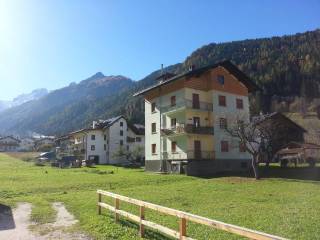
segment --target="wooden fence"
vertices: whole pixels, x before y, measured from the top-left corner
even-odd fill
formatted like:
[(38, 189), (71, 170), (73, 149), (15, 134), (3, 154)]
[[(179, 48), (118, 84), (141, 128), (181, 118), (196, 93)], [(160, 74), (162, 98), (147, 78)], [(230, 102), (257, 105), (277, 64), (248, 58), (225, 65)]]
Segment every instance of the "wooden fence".
[[(98, 214), (100, 214), (103, 207), (115, 213), (115, 221), (118, 221), (120, 215), (138, 223), (140, 227), (139, 229), (140, 237), (144, 237), (145, 230), (145, 226), (161, 232), (167, 235), (177, 239), (184, 240), (191, 240), (194, 238), (187, 237), (187, 221), (193, 222), (211, 227), (242, 236), (246, 237), (250, 239), (261, 240), (285, 240), (285, 238), (280, 237), (249, 229), (207, 218), (185, 212), (165, 207), (158, 205), (135, 199), (113, 193), (101, 190), (97, 190), (98, 196)], [(145, 209), (149, 209), (153, 210), (169, 215), (179, 218), (179, 232), (166, 227), (156, 223), (146, 220)], [(140, 216), (137, 216), (131, 213), (121, 210), (120, 209), (120, 201), (130, 203), (134, 205), (139, 206), (140, 210)], [(102, 195), (110, 197), (114, 200), (114, 206), (102, 202)]]

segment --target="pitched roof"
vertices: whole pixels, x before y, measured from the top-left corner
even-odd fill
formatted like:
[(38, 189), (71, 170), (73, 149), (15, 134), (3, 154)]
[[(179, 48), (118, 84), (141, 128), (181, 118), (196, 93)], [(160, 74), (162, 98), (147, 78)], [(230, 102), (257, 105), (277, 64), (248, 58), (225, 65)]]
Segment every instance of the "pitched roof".
[(227, 60), (228, 61), (217, 62), (219, 63), (211, 64), (206, 66), (182, 73), (162, 82), (156, 84), (150, 87), (136, 93), (132, 96), (138, 96), (150, 91), (158, 87), (165, 85), (181, 78), (186, 77), (198, 76), (207, 71), (214, 68), (218, 67), (222, 67), (224, 68), (233, 75), (248, 88), (249, 92), (253, 92), (260, 89), (249, 77), (236, 66), (234, 64)]
[(5, 138), (10, 138), (14, 140), (14, 141), (21, 142), (20, 140), (12, 136), (3, 136), (5, 137), (0, 137), (0, 140), (7, 139)]
[(259, 123), (261, 123), (268, 120), (272, 119), (276, 119), (277, 117), (281, 118), (286, 121), (290, 123), (301, 130), (301, 131), (306, 132), (308, 131), (304, 129), (304, 128), (293, 121), (292, 120), (281, 113), (279, 112), (274, 112), (272, 113), (259, 115), (252, 118), (252, 122)]
[(97, 126), (98, 130), (100, 128), (104, 128), (104, 129), (109, 127), (115, 123), (117, 121), (122, 118), (124, 118), (124, 116), (120, 115), (119, 116), (107, 119), (108, 120), (101, 120), (97, 122)]

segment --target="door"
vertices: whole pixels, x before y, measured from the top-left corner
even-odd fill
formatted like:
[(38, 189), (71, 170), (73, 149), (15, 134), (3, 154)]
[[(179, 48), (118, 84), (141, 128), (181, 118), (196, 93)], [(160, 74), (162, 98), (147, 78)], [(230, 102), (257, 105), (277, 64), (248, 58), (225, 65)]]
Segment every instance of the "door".
[(195, 159), (199, 159), (203, 158), (201, 156), (201, 142), (202, 141), (196, 140), (194, 142), (194, 157)]
[(198, 109), (200, 108), (199, 94), (193, 94), (192, 97), (192, 102), (193, 108)]
[(200, 117), (193, 117), (193, 127), (200, 127)]

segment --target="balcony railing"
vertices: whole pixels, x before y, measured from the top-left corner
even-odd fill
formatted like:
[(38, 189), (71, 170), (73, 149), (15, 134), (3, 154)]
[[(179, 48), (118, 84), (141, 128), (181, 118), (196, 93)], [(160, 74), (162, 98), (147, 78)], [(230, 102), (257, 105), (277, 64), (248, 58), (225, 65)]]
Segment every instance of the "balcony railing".
[(162, 128), (162, 134), (167, 135), (171, 135), (187, 133), (196, 134), (213, 135), (214, 133), (214, 128), (211, 126), (207, 126), (201, 127), (203, 126), (197, 126), (193, 124), (186, 124), (188, 125), (182, 124), (177, 125), (177, 126), (169, 128)]
[(177, 152), (163, 152), (162, 155), (162, 159), (165, 160), (213, 160), (215, 157), (215, 152), (213, 151), (190, 151), (182, 152), (184, 151), (181, 151)]
[(194, 109), (198, 110), (209, 111), (213, 111), (213, 104), (211, 103), (198, 101), (194, 101), (186, 99), (182, 99), (184, 100), (177, 101), (174, 105), (169, 105), (161, 107), (161, 112), (165, 113), (166, 112), (173, 111), (182, 108)]

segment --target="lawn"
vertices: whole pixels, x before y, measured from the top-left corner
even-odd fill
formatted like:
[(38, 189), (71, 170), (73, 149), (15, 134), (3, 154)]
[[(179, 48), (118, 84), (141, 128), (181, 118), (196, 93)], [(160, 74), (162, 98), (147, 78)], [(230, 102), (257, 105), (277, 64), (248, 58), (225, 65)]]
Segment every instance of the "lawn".
[[(320, 235), (320, 182), (316, 181), (296, 179), (292, 175), (290, 180), (278, 177), (280, 169), (276, 169), (275, 176), (256, 181), (250, 178), (242, 177), (220, 177), (207, 179), (177, 175), (161, 175), (145, 172), (141, 169), (128, 169), (111, 166), (99, 166), (95, 168), (63, 169), (52, 168), (48, 166), (42, 167), (36, 166), (31, 162), (19, 160), (19, 155), (11, 156), (0, 154), (0, 203), (13, 206), (18, 202), (31, 202), (34, 206), (32, 213), (33, 220), (40, 223), (50, 222), (54, 219), (55, 213), (50, 206), (51, 202), (58, 201), (64, 202), (69, 211), (80, 221), (76, 230), (84, 231), (96, 239), (139, 239), (137, 225), (122, 219), (120, 224), (114, 224), (113, 215), (104, 210), (102, 215), (97, 215), (96, 203), (97, 199), (96, 190), (101, 189), (181, 210), (233, 224), (258, 230), (292, 239), (318, 239)], [(220, 231), (197, 225), (191, 224), (188, 228), (188, 234), (197, 239), (240, 239), (237, 236)], [(148, 210), (146, 214), (147, 219), (153, 220), (164, 225), (178, 229), (177, 219), (164, 216)], [(162, 235), (147, 229), (146, 239), (167, 239)], [(139, 209), (124, 205), (120, 206), (137, 214)]]

